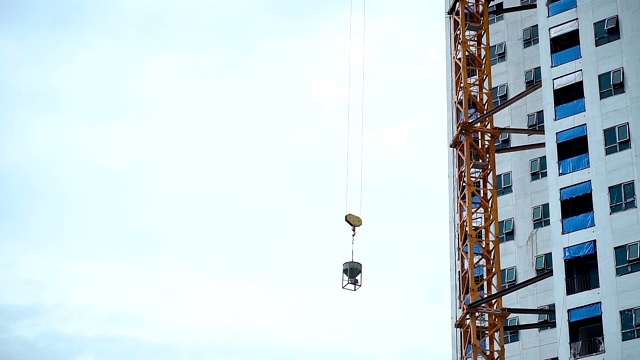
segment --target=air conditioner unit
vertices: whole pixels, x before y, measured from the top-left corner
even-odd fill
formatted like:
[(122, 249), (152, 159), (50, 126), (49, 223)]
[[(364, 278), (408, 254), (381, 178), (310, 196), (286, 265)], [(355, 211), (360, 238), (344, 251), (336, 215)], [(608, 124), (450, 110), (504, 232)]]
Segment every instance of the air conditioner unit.
[(498, 55), (500, 55), (504, 53), (505, 51), (505, 43), (503, 42), (498, 44), (497, 43), (495, 53)]
[(607, 18), (605, 21), (604, 28), (605, 30), (609, 30), (615, 28), (617, 25), (617, 16), (612, 16), (614, 17)]
[(530, 70), (525, 71), (524, 75), (525, 79), (525, 83), (529, 83), (534, 81), (535, 80), (534, 75), (534, 69), (530, 69)]
[(622, 68), (611, 71), (611, 81), (612, 85), (619, 85), (623, 83), (624, 77), (622, 69), (620, 69)]

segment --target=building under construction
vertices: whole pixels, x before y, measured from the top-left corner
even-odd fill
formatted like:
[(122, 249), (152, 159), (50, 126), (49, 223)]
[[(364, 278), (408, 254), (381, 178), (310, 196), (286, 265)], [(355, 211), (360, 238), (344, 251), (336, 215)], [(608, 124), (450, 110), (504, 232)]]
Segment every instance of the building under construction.
[(448, 135), (450, 143), (449, 169), (451, 208), (450, 226), (452, 352), (454, 359), (640, 359), (640, 214), (637, 207), (635, 181), (639, 179), (640, 153), (640, 0), (502, 0), (446, 0), (447, 31)]

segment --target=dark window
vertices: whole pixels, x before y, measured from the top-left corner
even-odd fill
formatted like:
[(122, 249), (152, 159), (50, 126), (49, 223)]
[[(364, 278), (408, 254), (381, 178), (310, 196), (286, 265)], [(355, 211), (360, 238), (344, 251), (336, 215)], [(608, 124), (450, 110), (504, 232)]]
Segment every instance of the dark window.
[[(581, 53), (579, 35), (578, 29), (554, 36), (550, 40), (552, 66), (558, 66), (575, 60), (581, 58)], [(566, 24), (563, 26), (567, 26), (571, 24)], [(577, 20), (575, 25), (577, 28)]]
[(505, 289), (516, 284), (517, 283), (516, 268), (514, 267), (509, 267), (511, 268), (502, 269), (501, 271), (502, 285), (502, 289)]
[(536, 0), (521, 0), (521, 5), (523, 5), (536, 4)]
[[(504, 333), (504, 344), (512, 343), (515, 342), (519, 341), (519, 331), (515, 330), (509, 331), (505, 330)], [(506, 319), (504, 325), (507, 326), (513, 326), (518, 325), (518, 319), (519, 318), (516, 317), (512, 318)]]
[(523, 47), (526, 48), (530, 47), (539, 43), (538, 25), (535, 25), (530, 27), (523, 29)]
[(554, 90), (554, 105), (557, 107), (561, 105), (567, 104), (579, 99), (584, 99), (584, 95), (583, 82), (579, 81), (568, 85)]
[(566, 130), (557, 134), (557, 148), (559, 175), (564, 175), (581, 170), (585, 169), (590, 167), (589, 156), (589, 151), (587, 135), (587, 130), (585, 125), (581, 125), (581, 126)]
[(544, 204), (537, 206), (533, 207), (532, 211), (532, 215), (533, 225), (534, 229), (544, 227), (550, 225), (550, 221), (549, 204)]
[[(556, 317), (555, 314), (539, 314), (538, 317), (538, 321), (539, 323), (552, 322), (556, 321)], [(545, 309), (555, 310), (555, 304), (544, 305), (538, 308)], [(550, 329), (556, 327), (556, 324), (544, 327), (539, 327), (539, 331)]]
[(600, 99), (604, 99), (612, 96), (621, 94), (625, 93), (624, 80), (624, 76), (623, 69), (619, 68), (599, 75), (598, 79), (599, 81)]
[(524, 75), (525, 83), (526, 88), (529, 88), (538, 83), (541, 82), (541, 67), (535, 67), (537, 68), (530, 69), (526, 71), (525, 71)]
[(497, 177), (497, 194), (498, 196), (506, 194), (512, 193), (512, 189), (511, 172), (505, 172), (507, 173), (499, 174)]
[(577, 257), (565, 260), (566, 293), (570, 295), (590, 290), (599, 288), (599, 278), (596, 252), (591, 254)]
[(628, 309), (620, 311), (621, 323), (622, 341), (625, 341), (633, 339), (640, 338), (640, 307), (636, 308)]
[(513, 218), (509, 218), (511, 219), (506, 219), (502, 221), (499, 221), (499, 239), (500, 243), (501, 243), (514, 240), (514, 222)]
[(565, 234), (584, 229), (594, 226), (593, 206), (591, 181), (585, 182), (561, 189), (561, 216), (563, 228), (563, 234)]
[(510, 145), (510, 134), (507, 132), (501, 132), (495, 142), (496, 147), (496, 151), (497, 149), (508, 148)]
[(507, 101), (508, 97), (508, 92), (507, 85), (503, 84), (492, 88), (492, 98), (493, 106), (494, 108), (503, 103)]
[(594, 23), (594, 27), (595, 43), (596, 47), (603, 45), (616, 40), (620, 39), (620, 32), (619, 21), (617, 15)]
[(506, 60), (506, 45), (504, 41), (500, 43), (490, 47), (491, 55), (491, 64), (494, 65), (498, 63), (505, 62)]
[[(504, 19), (504, 15), (502, 14), (499, 15), (489, 14), (489, 24), (491, 24), (495, 23)], [(489, 7), (489, 12), (496, 10), (502, 10), (503, 8), (503, 3), (498, 3)]]
[(530, 160), (530, 167), (531, 181), (537, 180), (542, 178), (547, 177), (547, 166), (546, 156), (541, 157)]
[(640, 242), (636, 242), (624, 245), (614, 248), (616, 268), (616, 274), (619, 276), (640, 271)]
[(535, 266), (536, 274), (539, 275), (548, 271), (552, 269), (553, 268), (552, 257), (552, 253), (547, 253), (545, 254), (539, 255), (535, 257)]
[(576, 321), (570, 322), (569, 323), (570, 354), (569, 359), (575, 359), (592, 355), (604, 353), (605, 352), (602, 323), (602, 316), (600, 315)]
[(528, 114), (527, 117), (527, 126), (528, 128), (541, 130), (544, 129), (544, 115), (543, 110), (540, 110), (540, 111)]
[(612, 154), (621, 151), (626, 150), (630, 148), (630, 138), (628, 126), (628, 122), (624, 124), (618, 125), (604, 130), (605, 152), (606, 155)]
[(619, 184), (609, 187), (609, 191), (610, 213), (614, 213), (622, 211), (633, 208), (636, 208), (636, 203), (634, 187), (634, 181)]

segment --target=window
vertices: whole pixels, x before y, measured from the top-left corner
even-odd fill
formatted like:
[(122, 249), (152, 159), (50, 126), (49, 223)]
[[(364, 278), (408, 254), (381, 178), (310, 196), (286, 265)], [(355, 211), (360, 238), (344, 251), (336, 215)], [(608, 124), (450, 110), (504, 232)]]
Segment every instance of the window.
[(611, 214), (633, 208), (636, 208), (636, 203), (634, 187), (634, 182), (630, 181), (625, 183), (619, 184), (609, 187), (609, 192), (610, 212)]
[(496, 87), (492, 88), (492, 96), (493, 106), (494, 108), (503, 103), (507, 101), (508, 92), (507, 85), (503, 84)]
[(506, 194), (512, 193), (512, 191), (511, 172), (505, 172), (507, 173), (499, 174), (497, 177), (497, 194), (498, 196)]
[(585, 111), (585, 107), (583, 81), (582, 71), (578, 71), (573, 73), (554, 79), (554, 102), (556, 121)]
[(559, 175), (564, 175), (591, 167), (590, 166), (588, 141), (587, 136), (587, 128), (586, 124), (562, 131), (556, 134), (557, 147), (558, 165)]
[(499, 15), (491, 14), (492, 11), (501, 10), (503, 9), (503, 3), (497, 3), (497, 4), (490, 6), (489, 9), (490, 14), (489, 15), (489, 24), (493, 24), (504, 19), (504, 15), (502, 14)]
[(624, 78), (623, 69), (619, 68), (599, 75), (600, 99), (604, 99), (612, 96), (621, 94), (625, 93), (624, 82)]
[[(555, 314), (539, 314), (538, 317), (538, 323), (549, 322), (555, 322), (556, 318)], [(540, 309), (544, 309), (555, 310), (555, 304), (551, 304), (539, 307)], [(554, 324), (549, 326), (543, 327), (538, 327), (539, 331), (555, 328), (557, 326)]]
[(571, 246), (563, 249), (565, 270), (566, 294), (571, 295), (599, 288), (599, 273), (598, 268), (596, 242), (594, 240)]
[(636, 308), (628, 309), (620, 311), (621, 323), (622, 341), (625, 341), (633, 339), (640, 338), (640, 307)]
[(544, 273), (552, 269), (553, 268), (552, 257), (552, 253), (547, 253), (545, 254), (539, 255), (535, 257), (535, 265), (536, 275), (539, 275)]
[(591, 180), (560, 189), (562, 229), (562, 233), (566, 234), (595, 226), (593, 210), (592, 189)]
[(620, 32), (618, 16), (617, 15), (594, 23), (594, 27), (595, 43), (596, 47), (603, 45), (616, 40), (620, 39)]
[(535, 25), (530, 27), (523, 29), (523, 48), (527, 48), (537, 44), (539, 43), (538, 25)]
[(581, 53), (579, 36), (578, 23), (577, 19), (549, 29), (550, 37), (550, 43), (552, 66), (558, 66), (581, 58)]
[(506, 45), (504, 41), (500, 43), (490, 47), (491, 55), (491, 65), (495, 65), (498, 63), (505, 62), (506, 60)]
[(547, 177), (547, 168), (546, 156), (541, 157), (530, 160), (530, 167), (531, 181), (537, 180), (542, 178)]
[(616, 275), (620, 276), (635, 272), (640, 271), (640, 253), (639, 255), (640, 242), (635, 242), (628, 244), (624, 245), (614, 248), (616, 268)]
[[(519, 341), (519, 331), (517, 330), (513, 330), (509, 331), (505, 330), (504, 333), (504, 344), (512, 343), (515, 342)], [(510, 318), (505, 320), (504, 326), (513, 326), (518, 325), (518, 319), (519, 318), (515, 317), (514, 318)]]
[(626, 150), (630, 148), (630, 138), (628, 126), (628, 122), (624, 124), (618, 125), (604, 130), (605, 148), (605, 154), (607, 155)]
[(517, 280), (516, 277), (516, 268), (514, 267), (509, 267), (511, 268), (502, 269), (501, 271), (502, 285), (502, 289), (506, 289), (511, 286), (515, 285)]
[(601, 303), (596, 303), (568, 310), (570, 351), (569, 358), (575, 359), (593, 355), (600, 354), (605, 352), (605, 347), (603, 335), (602, 316)]
[(523, 5), (536, 4), (536, 0), (521, 0), (521, 5)]
[(496, 147), (496, 151), (498, 149), (508, 148), (510, 145), (510, 136), (508, 132), (501, 132), (497, 139), (495, 143)]
[(528, 114), (527, 117), (527, 127), (531, 129), (535, 129), (542, 130), (544, 129), (544, 117), (543, 110), (540, 110), (540, 111)]
[(539, 228), (550, 225), (550, 221), (549, 204), (543, 204), (532, 208), (532, 215), (534, 229)]
[(577, 7), (577, 0), (550, 0), (547, 2), (548, 10), (548, 15), (553, 16)]
[(537, 68), (530, 69), (526, 71), (525, 70), (524, 76), (526, 88), (529, 88), (538, 83), (541, 82), (541, 67), (535, 67)]
[(499, 239), (500, 243), (501, 243), (514, 240), (514, 222), (513, 218), (511, 218), (499, 222)]

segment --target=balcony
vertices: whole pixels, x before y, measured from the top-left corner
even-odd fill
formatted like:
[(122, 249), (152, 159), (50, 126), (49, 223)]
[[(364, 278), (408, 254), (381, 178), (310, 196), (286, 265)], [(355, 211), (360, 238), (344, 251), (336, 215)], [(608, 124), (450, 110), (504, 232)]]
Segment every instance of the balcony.
[(590, 338), (591, 339), (582, 340), (570, 343), (570, 359), (576, 359), (580, 358), (605, 353), (604, 340), (603, 336), (598, 337)]
[(548, 14), (550, 17), (569, 10), (577, 7), (577, 0), (558, 0), (548, 5)]
[(594, 289), (599, 288), (599, 276), (597, 272), (584, 275), (577, 276), (570, 278), (566, 278), (566, 287), (567, 295), (570, 295)]

